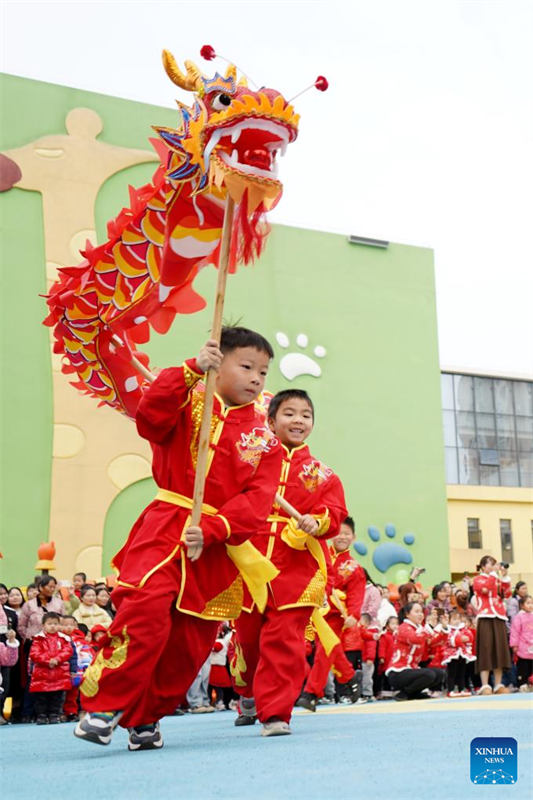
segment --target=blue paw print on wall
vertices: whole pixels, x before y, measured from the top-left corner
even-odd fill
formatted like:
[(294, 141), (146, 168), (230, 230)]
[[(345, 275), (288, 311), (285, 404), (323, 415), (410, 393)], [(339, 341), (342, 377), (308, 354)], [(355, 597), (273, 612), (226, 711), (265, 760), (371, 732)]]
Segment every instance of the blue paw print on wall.
[[(378, 528), (369, 525), (368, 530), (368, 535), (371, 540), (376, 543), (380, 542), (375, 548), (372, 553), (372, 561), (374, 565), (381, 573), (385, 573), (392, 567), (403, 564), (411, 564), (413, 561), (412, 553), (402, 545), (392, 541), (387, 541), (381, 542), (381, 534)], [(368, 554), (368, 548), (366, 544), (357, 540), (353, 546), (357, 553), (364, 556)], [(391, 524), (385, 525), (385, 534), (390, 540), (395, 539), (397, 534), (395, 526)], [(408, 546), (412, 546), (415, 541), (415, 536), (411, 533), (406, 533), (403, 537), (403, 542)], [(397, 579), (404, 580), (403, 573), (397, 571)]]

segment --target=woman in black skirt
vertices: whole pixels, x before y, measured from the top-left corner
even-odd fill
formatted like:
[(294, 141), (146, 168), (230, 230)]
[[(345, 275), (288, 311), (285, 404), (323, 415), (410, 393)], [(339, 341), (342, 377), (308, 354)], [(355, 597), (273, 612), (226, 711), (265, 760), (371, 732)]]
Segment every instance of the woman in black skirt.
[[(502, 673), (511, 666), (510, 652), (506, 624), (507, 616), (503, 599), (511, 596), (511, 582), (503, 563), (498, 565), (493, 557), (488, 555), (483, 557), (477, 567), (479, 574), (473, 581), (474, 601), (477, 611), (477, 629), (476, 646), (477, 662), (476, 666), (481, 678), (481, 687), (478, 693), (484, 695), (508, 693), (508, 689), (502, 685)], [(494, 691), (489, 684), (489, 675), (492, 670), (494, 677)]]

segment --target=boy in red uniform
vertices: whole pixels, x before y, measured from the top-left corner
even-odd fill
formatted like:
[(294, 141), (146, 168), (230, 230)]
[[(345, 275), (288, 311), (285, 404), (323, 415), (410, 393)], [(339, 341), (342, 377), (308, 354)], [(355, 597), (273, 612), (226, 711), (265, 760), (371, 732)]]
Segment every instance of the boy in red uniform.
[[(346, 517), (340, 528), (339, 532), (332, 541), (331, 554), (333, 574), (333, 588), (328, 599), (330, 609), (325, 619), (336, 634), (341, 638), (343, 629), (355, 626), (359, 621), (365, 593), (366, 579), (365, 570), (353, 559), (350, 549), (355, 539), (354, 523), (352, 517)], [(318, 699), (323, 695), (329, 671), (333, 668), (338, 678), (337, 690), (340, 698), (347, 697), (354, 702), (358, 693), (354, 680), (356, 672), (347, 658), (340, 643), (327, 655), (322, 645), (318, 640), (313, 667), (301, 695), (295, 704), (315, 712)]]
[[(100, 744), (108, 744), (117, 723), (130, 729), (129, 750), (156, 748), (163, 746), (158, 720), (179, 706), (215, 642), (219, 621), (238, 617), (243, 603), (243, 579), (266, 595), (266, 583), (276, 571), (246, 540), (263, 524), (270, 511), (279, 478), (282, 452), (278, 441), (264, 423), (264, 413), (259, 412), (254, 402), (262, 390), (273, 353), (271, 346), (261, 335), (244, 328), (224, 328), (219, 349), (216, 342), (210, 339), (197, 356), (180, 367), (164, 369), (141, 399), (136, 416), (137, 430), (153, 447), (153, 475), (159, 488), (155, 500), (142, 512), (114, 563), (120, 574), (112, 596), (118, 613), (108, 631), (106, 642), (86, 672), (81, 688), (82, 706), (90, 713), (76, 726), (75, 735)], [(189, 526), (204, 395), (203, 375), (209, 368), (217, 371), (205, 492), (200, 527)]]
[(287, 513), (276, 506), (258, 534), (252, 540), (256, 547), (271, 560), (280, 573), (271, 583), (266, 609), (262, 613), (251, 600), (236, 623), (235, 655), (232, 666), (235, 690), (241, 695), (241, 714), (236, 721), (237, 725), (254, 723), (256, 716), (263, 723), (262, 736), (291, 734), (289, 723), (294, 704), (303, 683), (306, 667), (304, 634), (312, 610), (322, 606), (327, 580), (326, 559), (319, 538), (334, 535), (346, 513), (343, 486), (331, 469), (313, 457), (305, 443), (314, 426), (314, 407), (305, 390), (287, 390), (279, 393), (271, 400), (268, 413), (270, 427), (283, 446), (283, 461), (279, 477), (279, 493), (302, 515), (298, 523), (291, 521)]

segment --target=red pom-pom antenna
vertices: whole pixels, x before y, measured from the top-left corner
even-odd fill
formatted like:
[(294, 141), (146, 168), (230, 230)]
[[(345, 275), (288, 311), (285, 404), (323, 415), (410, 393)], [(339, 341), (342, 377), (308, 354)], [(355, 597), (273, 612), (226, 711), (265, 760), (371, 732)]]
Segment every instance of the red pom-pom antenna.
[(327, 90), (329, 86), (327, 79), (323, 76), (319, 75), (316, 79), (314, 83), (299, 92), (291, 98), (288, 102), (289, 103), (293, 102), (295, 99), (304, 93), (313, 88), (315, 88), (319, 91), (323, 92)]
[(207, 44), (201, 47), (200, 53), (203, 58), (208, 61), (213, 61), (215, 58), (219, 58), (224, 61), (228, 64), (233, 64), (252, 84), (257, 85), (253, 79), (248, 75), (234, 63), (220, 53), (216, 53), (214, 48), (210, 45)]
[(214, 49), (211, 45), (206, 44), (201, 48), (200, 53), (203, 58), (208, 61), (212, 60), (216, 57), (216, 53)]

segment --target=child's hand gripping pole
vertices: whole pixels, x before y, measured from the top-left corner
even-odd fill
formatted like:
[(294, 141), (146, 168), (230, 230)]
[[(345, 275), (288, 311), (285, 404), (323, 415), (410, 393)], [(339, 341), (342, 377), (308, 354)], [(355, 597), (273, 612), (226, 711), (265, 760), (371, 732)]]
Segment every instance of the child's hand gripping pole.
[[(213, 369), (209, 369), (206, 377), (203, 414), (200, 429), (197, 462), (190, 525), (186, 533), (187, 555), (193, 562), (200, 557), (203, 547), (203, 537), (201, 533), (200, 525), (207, 467), (207, 459), (209, 452), (211, 420), (215, 387), (216, 373)], [(227, 275), (228, 271), (230, 246), (234, 212), (234, 202), (228, 193), (226, 203), (222, 234), (214, 312), (211, 334), (211, 339), (215, 340), (220, 344), (223, 310)]]

